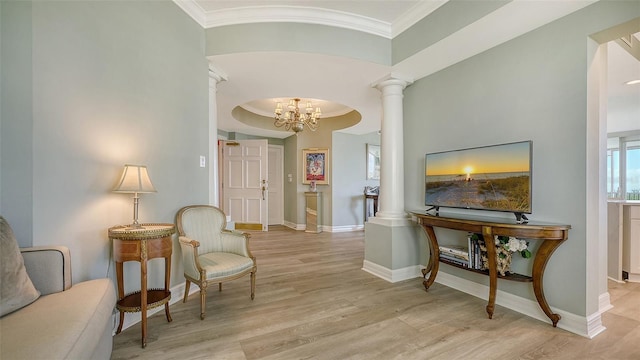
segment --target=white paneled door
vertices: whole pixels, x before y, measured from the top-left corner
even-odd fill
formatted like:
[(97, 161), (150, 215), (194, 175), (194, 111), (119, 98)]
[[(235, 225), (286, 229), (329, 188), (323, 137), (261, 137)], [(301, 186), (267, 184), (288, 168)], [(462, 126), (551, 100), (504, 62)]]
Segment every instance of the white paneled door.
[(262, 140), (244, 140), (224, 141), (222, 149), (223, 155), (223, 179), (222, 183), (223, 193), (223, 210), (235, 223), (237, 229), (267, 230), (268, 220), (268, 144), (266, 139)]
[(283, 160), (284, 146), (280, 145), (269, 145), (268, 152), (268, 176), (269, 182), (268, 211), (268, 225), (280, 225), (284, 224), (284, 218), (283, 171)]

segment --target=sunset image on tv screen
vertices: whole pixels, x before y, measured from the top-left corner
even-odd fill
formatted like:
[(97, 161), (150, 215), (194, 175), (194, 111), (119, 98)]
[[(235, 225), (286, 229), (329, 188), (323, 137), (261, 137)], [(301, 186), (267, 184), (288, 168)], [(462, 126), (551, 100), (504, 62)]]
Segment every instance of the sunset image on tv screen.
[(427, 154), (425, 165), (425, 204), (431, 206), (437, 206), (505, 211), (527, 213), (531, 212), (530, 196), (531, 182), (531, 141)]

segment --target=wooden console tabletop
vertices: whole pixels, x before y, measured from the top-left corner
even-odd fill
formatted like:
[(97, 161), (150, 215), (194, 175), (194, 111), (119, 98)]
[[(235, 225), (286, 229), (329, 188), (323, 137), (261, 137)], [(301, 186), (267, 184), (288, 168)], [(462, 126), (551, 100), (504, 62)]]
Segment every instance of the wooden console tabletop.
[[(427, 267), (422, 272), (425, 277), (429, 273), (429, 277), (422, 282), (427, 290), (434, 283), (439, 267), (440, 254), (438, 242), (433, 228), (436, 227), (471, 232), (480, 234), (484, 237), (489, 265), (490, 289), (488, 304), (486, 310), (491, 319), (494, 311), (497, 286), (496, 250), (493, 236), (508, 236), (532, 240), (541, 240), (542, 244), (534, 254), (534, 260), (531, 279), (535, 295), (539, 305), (552, 322), (555, 328), (561, 316), (552, 312), (545, 298), (543, 288), (543, 278), (546, 265), (553, 252), (568, 238), (568, 232), (571, 226), (567, 225), (548, 224), (533, 222), (523, 223), (511, 222), (500, 219), (453, 214), (447, 214), (431, 215), (416, 211), (411, 213), (417, 218), (417, 222), (425, 229), (429, 239), (429, 249), (430, 257)], [(521, 281), (529, 281), (527, 276), (504, 277), (504, 278)]]

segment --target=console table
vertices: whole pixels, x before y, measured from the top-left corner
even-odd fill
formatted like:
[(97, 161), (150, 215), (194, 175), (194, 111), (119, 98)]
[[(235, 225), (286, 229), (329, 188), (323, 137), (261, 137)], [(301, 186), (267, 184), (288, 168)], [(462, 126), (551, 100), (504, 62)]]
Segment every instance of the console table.
[(306, 221), (306, 225), (305, 232), (316, 233), (322, 232), (322, 192), (305, 192), (306, 205), (305, 209)]
[[(411, 213), (417, 218), (417, 223), (423, 227), (429, 237), (429, 251), (430, 257), (427, 267), (421, 271), (425, 277), (423, 284), (427, 291), (434, 282), (439, 268), (440, 254), (438, 242), (433, 228), (436, 227), (482, 234), (485, 240), (489, 267), (488, 271), (465, 269), (470, 271), (488, 274), (490, 278), (490, 290), (488, 304), (486, 308), (487, 313), (490, 319), (494, 312), (498, 277), (510, 280), (532, 282), (535, 295), (538, 303), (543, 311), (550, 319), (555, 328), (561, 316), (552, 312), (544, 296), (543, 285), (544, 271), (548, 261), (553, 253), (568, 237), (569, 225), (560, 225), (531, 222), (527, 223), (520, 223), (486, 217), (477, 217), (454, 214), (441, 214), (431, 215), (416, 211)], [(532, 277), (516, 274), (504, 276), (498, 276), (496, 265), (496, 250), (494, 236), (508, 236), (532, 240), (541, 240), (542, 244), (534, 254)]]
[(368, 206), (367, 199), (372, 199), (373, 201), (373, 216), (375, 216), (378, 210), (378, 199), (379, 195), (377, 194), (369, 194), (365, 193), (364, 195), (365, 199), (364, 203), (365, 207), (365, 214), (364, 221), (367, 221), (369, 216), (368, 215)]
[[(142, 334), (142, 348), (146, 347), (147, 331), (147, 310), (164, 304), (166, 317), (168, 322), (172, 321), (169, 311), (169, 301), (171, 297), (171, 293), (169, 289), (172, 250), (173, 246), (171, 236), (175, 231), (175, 226), (171, 224), (142, 224), (141, 228), (133, 229), (123, 226), (117, 226), (109, 229), (109, 237), (113, 242), (113, 249), (118, 287), (118, 299), (116, 307), (120, 311), (119, 323), (116, 334), (121, 333), (125, 312), (141, 312)], [(127, 261), (135, 261), (140, 262), (141, 271), (141, 290), (125, 295), (123, 279), (123, 263)], [(154, 258), (164, 258), (165, 266), (165, 274), (164, 289), (147, 289), (147, 261)]]

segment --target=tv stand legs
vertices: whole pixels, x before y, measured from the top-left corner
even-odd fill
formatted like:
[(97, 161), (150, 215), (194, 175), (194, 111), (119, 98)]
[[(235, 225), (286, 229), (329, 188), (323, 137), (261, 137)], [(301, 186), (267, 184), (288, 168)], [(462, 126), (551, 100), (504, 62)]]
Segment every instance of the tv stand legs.
[(442, 217), (420, 215), (418, 222), (426, 233), (428, 239), (430, 256), (426, 268), (422, 270), (423, 284), (426, 290), (432, 286), (438, 274), (440, 258), (440, 253), (437, 239), (433, 227), (439, 227), (457, 230), (476, 232), (482, 232), (487, 248), (489, 284), (489, 297), (486, 309), (489, 318), (492, 318), (495, 308), (497, 289), (497, 278), (496, 249), (494, 239), (495, 234), (514, 236), (543, 241), (533, 259), (533, 266), (531, 279), (535, 296), (540, 307), (552, 322), (555, 328), (561, 316), (553, 312), (546, 300), (543, 289), (543, 281), (545, 268), (550, 258), (555, 251), (567, 238), (569, 226), (561, 226), (556, 230), (557, 225), (549, 226), (538, 226), (518, 224), (514, 230), (514, 225), (508, 224), (504, 225), (491, 223), (480, 225), (473, 221), (466, 222), (452, 221)]
[(429, 273), (429, 277), (422, 282), (426, 290), (433, 284), (437, 275), (439, 268), (439, 259), (440, 255), (438, 243), (432, 226), (423, 225), (422, 228), (426, 231), (428, 239), (430, 243), (429, 250), (430, 255), (428, 263), (427, 268), (422, 270), (423, 278)]
[(561, 317), (559, 314), (553, 313), (544, 296), (543, 281), (544, 272), (549, 259), (553, 253), (566, 239), (557, 241), (545, 240), (540, 246), (534, 260), (532, 273), (534, 294), (541, 308), (550, 319), (552, 321), (553, 327), (556, 327)]
[(495, 242), (493, 241), (493, 237), (492, 228), (488, 226), (482, 226), (482, 234), (487, 251), (487, 255), (489, 268), (489, 277), (490, 281), (489, 292), (489, 296), (488, 303), (486, 307), (486, 311), (490, 320), (491, 320), (495, 309), (495, 305), (497, 289), (497, 272), (496, 253)]

